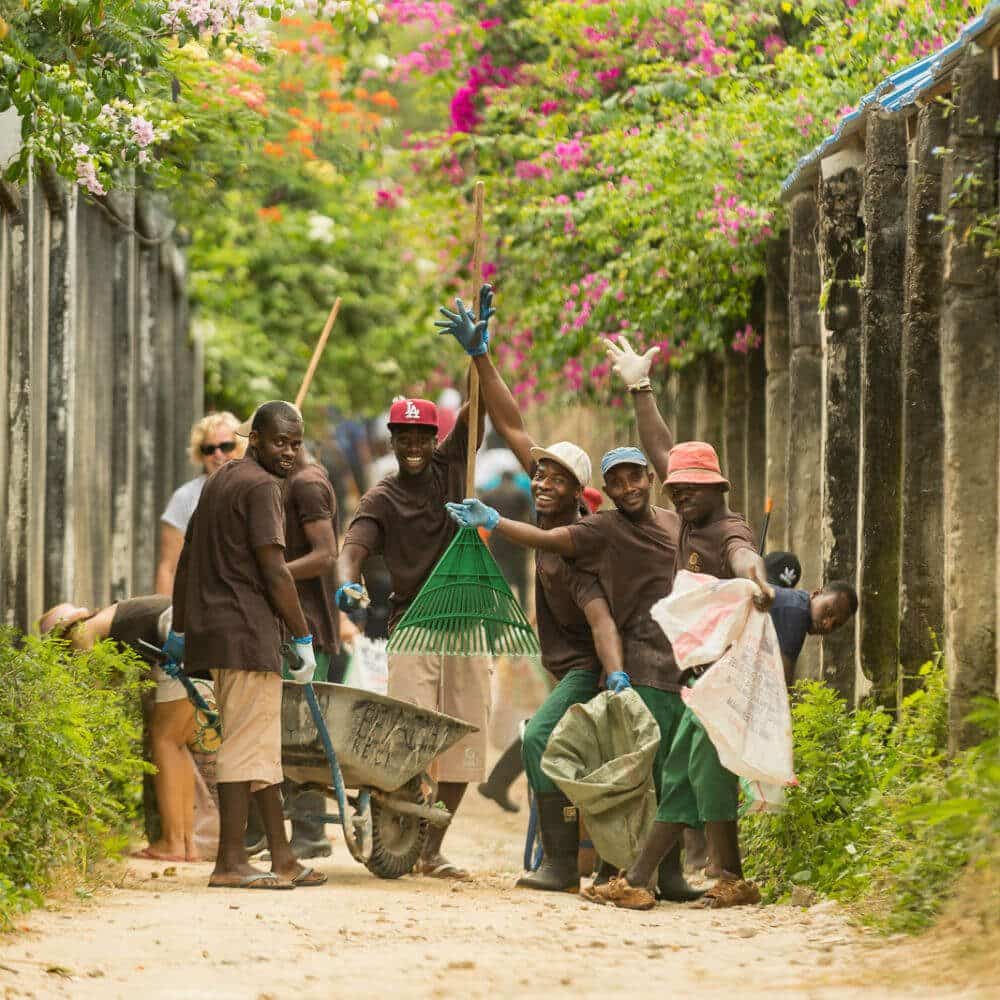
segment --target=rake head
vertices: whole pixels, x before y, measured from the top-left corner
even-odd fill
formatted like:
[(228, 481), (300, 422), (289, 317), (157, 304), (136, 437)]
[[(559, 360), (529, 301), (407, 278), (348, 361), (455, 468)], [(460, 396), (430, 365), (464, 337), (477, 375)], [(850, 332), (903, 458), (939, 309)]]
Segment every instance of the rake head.
[(388, 653), (431, 653), (451, 655), (506, 655), (539, 656), (540, 651), (536, 635), (491, 554), (474, 528), (461, 528), (433, 570), (393, 633), (388, 644)]

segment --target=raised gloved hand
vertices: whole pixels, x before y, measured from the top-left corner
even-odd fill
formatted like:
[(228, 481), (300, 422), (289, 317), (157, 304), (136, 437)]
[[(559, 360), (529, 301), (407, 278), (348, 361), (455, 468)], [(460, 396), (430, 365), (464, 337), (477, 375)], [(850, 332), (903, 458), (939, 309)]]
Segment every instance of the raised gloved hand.
[(451, 517), (459, 524), (464, 527), (481, 527), (491, 532), (496, 527), (500, 519), (500, 514), (493, 508), (488, 506), (477, 499), (468, 498), (460, 503), (449, 502), (445, 505)]
[(617, 694), (631, 687), (631, 683), (629, 675), (626, 672), (620, 671), (614, 671), (607, 675), (605, 683), (607, 690)]
[(619, 336), (618, 343), (604, 338), (607, 349), (606, 354), (615, 371), (622, 379), (628, 389), (650, 389), (649, 373), (654, 358), (659, 352), (659, 347), (651, 347), (642, 355), (637, 354), (625, 336)]
[[(470, 357), (478, 356), (487, 353), (489, 337), (488, 332), (488, 320), (481, 318), (477, 320), (460, 298), (455, 298), (457, 312), (452, 312), (442, 306), (439, 311), (448, 319), (444, 321), (436, 321), (434, 325), (439, 328), (439, 333), (449, 333), (455, 337)], [(479, 314), (482, 316), (482, 303)], [(492, 308), (490, 303), (487, 311)]]
[(293, 638), (293, 651), (299, 664), (296, 668), (289, 665), (288, 670), (291, 679), (300, 684), (306, 684), (312, 681), (316, 666), (316, 661), (312, 634), (302, 637)]
[[(496, 312), (494, 305), (494, 291), (492, 285), (485, 283), (481, 287), (479, 294), (479, 302), (478, 317), (479, 321), (488, 323), (488, 322)], [(487, 329), (486, 336), (487, 343), (489, 338), (489, 334)]]
[(368, 600), (367, 592), (360, 583), (348, 582), (339, 586), (335, 594), (335, 602), (341, 611), (350, 611), (366, 605)]
[(168, 632), (167, 637), (161, 648), (161, 652), (168, 661), (174, 663), (179, 663), (183, 661), (184, 657), (185, 638), (183, 633), (175, 632), (172, 628)]

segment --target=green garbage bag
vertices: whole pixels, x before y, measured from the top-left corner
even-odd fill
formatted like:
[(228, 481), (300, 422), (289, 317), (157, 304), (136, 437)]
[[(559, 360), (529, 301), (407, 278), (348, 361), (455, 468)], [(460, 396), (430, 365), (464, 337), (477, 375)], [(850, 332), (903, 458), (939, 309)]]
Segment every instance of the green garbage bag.
[(571, 706), (553, 731), (541, 761), (542, 770), (579, 809), (594, 847), (602, 859), (620, 868), (626, 868), (634, 861), (655, 817), (657, 805), (652, 776), (653, 763), (660, 741), (659, 728), (653, 716), (634, 689), (627, 689), (619, 694), (604, 691), (588, 702)]

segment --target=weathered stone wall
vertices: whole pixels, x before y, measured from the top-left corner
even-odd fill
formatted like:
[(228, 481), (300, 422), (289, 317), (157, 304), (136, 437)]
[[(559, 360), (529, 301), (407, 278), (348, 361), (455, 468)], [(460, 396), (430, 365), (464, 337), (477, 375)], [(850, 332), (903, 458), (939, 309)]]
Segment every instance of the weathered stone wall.
[(0, 425), (0, 524), (4, 533), (0, 566), (0, 621), (26, 629), (52, 603), (67, 599), (93, 607), (152, 589), (158, 517), (171, 491), (190, 475), (185, 456), (188, 428), (201, 406), (200, 357), (189, 337), (183, 259), (169, 237), (170, 225), (160, 212), (134, 195), (116, 194), (103, 206), (91, 202), (53, 176), (46, 175), (26, 187), (0, 190), (0, 381), (7, 403)]

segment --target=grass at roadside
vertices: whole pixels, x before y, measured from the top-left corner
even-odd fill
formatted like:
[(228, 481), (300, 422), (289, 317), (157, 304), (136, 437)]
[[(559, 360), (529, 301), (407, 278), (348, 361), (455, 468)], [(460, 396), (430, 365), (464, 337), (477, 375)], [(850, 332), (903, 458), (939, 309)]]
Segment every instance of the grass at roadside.
[(144, 764), (141, 757), (138, 697), (146, 667), (136, 655), (119, 653), (110, 643), (99, 644), (92, 652), (74, 655), (63, 641), (22, 636), (12, 629), (0, 629), (0, 929), (8, 925), (15, 914), (38, 903), (67, 870), (85, 875), (99, 859), (124, 847), (126, 826), (136, 813)]
[(797, 884), (850, 904), (864, 920), (888, 931), (917, 931), (933, 923), (968, 870), (997, 870), (1000, 835), (1000, 707), (994, 699), (981, 699), (973, 716), (987, 737), (980, 745), (950, 758), (947, 753), (947, 681), (939, 656), (921, 670), (923, 686), (904, 701), (898, 722), (880, 706), (863, 706), (851, 711), (832, 689), (819, 682), (801, 682), (796, 686), (792, 712), (798, 788), (789, 790), (787, 808), (782, 814), (749, 816), (741, 825), (748, 872), (762, 884), (766, 900), (785, 898)]

